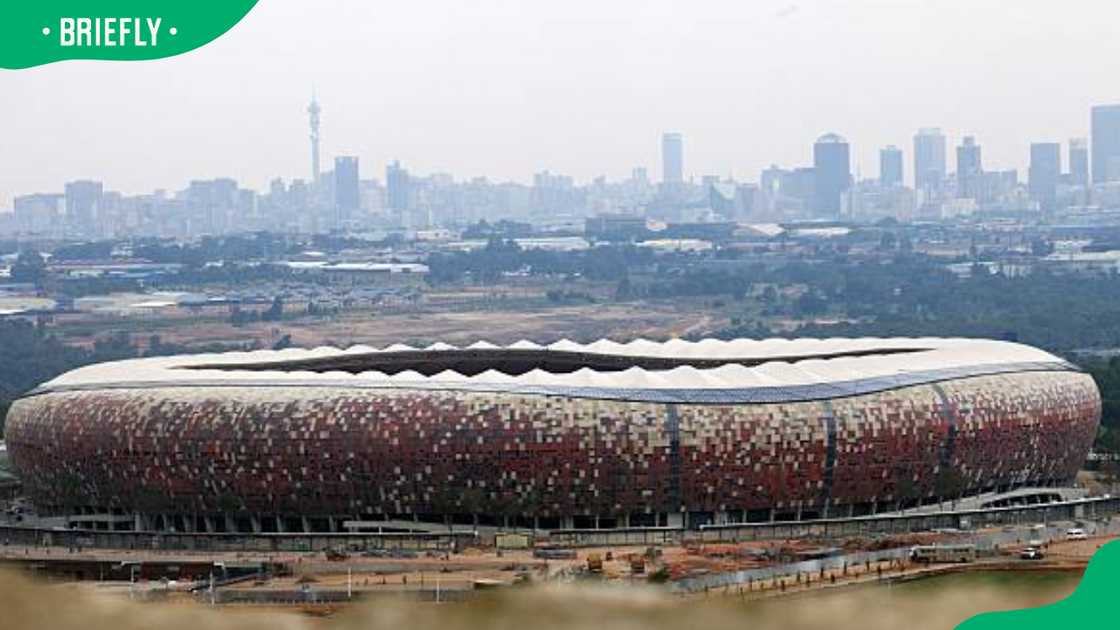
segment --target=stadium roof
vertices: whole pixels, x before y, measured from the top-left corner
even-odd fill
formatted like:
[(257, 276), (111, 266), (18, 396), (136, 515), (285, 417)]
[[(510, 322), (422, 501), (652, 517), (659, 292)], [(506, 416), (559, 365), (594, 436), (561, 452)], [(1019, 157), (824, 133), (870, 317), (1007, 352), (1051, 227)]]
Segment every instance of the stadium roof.
[(66, 373), (36, 389), (32, 394), (61, 390), (180, 386), (216, 387), (225, 386), (408, 388), (438, 390), (514, 391), (638, 400), (768, 401), (835, 397), (977, 375), (1027, 371), (1077, 370), (1074, 366), (1046, 352), (1016, 343), (970, 339), (913, 338), (863, 338), (855, 339), (680, 340), (619, 343), (604, 339), (585, 345), (566, 340), (543, 346), (525, 340), (503, 347), (480, 341), (462, 348), (440, 343), (418, 349), (399, 343), (382, 348), (358, 345), (345, 349), (329, 347), (206, 354), (138, 359), (93, 365)]

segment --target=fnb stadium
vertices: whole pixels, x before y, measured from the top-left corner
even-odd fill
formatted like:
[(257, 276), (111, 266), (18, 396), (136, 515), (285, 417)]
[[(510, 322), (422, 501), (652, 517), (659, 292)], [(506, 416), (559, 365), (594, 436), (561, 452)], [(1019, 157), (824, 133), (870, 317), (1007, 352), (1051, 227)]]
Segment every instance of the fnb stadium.
[(111, 527), (188, 532), (339, 532), (346, 523), (454, 523), (552, 529), (670, 527), (833, 519), (917, 509), (941, 502), (1071, 486), (1100, 425), (1101, 400), (1093, 380), (1071, 363), (1026, 345), (982, 339), (886, 339), (645, 341), (576, 343), (451, 346), (284, 350), (137, 359), (80, 368), (44, 384), (13, 403), (7, 420), (6, 443), (27, 495), (43, 514), (127, 514)]

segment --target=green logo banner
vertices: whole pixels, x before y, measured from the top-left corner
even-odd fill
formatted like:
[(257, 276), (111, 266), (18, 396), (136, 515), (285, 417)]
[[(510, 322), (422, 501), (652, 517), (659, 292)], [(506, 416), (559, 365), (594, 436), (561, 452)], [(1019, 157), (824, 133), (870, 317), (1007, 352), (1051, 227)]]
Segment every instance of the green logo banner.
[(1120, 541), (1115, 541), (1104, 546), (1093, 556), (1077, 589), (1069, 598), (1050, 606), (1016, 611), (981, 614), (958, 626), (957, 630), (1058, 630), (1064, 628), (1117, 628), (1116, 595), (1116, 586), (1120, 577)]
[(141, 60), (169, 57), (195, 49), (219, 37), (239, 22), (255, 4), (257, 0), (10, 0), (0, 11), (0, 68), (21, 69), (68, 59)]

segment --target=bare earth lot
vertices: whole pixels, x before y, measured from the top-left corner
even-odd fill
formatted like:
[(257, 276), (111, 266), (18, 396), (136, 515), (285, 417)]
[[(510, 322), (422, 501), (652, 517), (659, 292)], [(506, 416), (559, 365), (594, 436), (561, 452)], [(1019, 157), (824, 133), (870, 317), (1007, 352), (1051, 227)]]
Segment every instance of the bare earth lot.
[(243, 344), (255, 340), (263, 347), (269, 347), (286, 335), (291, 335), (291, 346), (309, 348), (324, 345), (346, 346), (357, 344), (383, 346), (395, 343), (428, 344), (439, 341), (464, 345), (482, 339), (498, 344), (508, 344), (524, 339), (545, 343), (565, 338), (585, 342), (606, 338), (626, 341), (640, 337), (661, 339), (708, 332), (727, 323), (700, 309), (684, 309), (670, 304), (641, 302), (611, 305), (591, 304), (528, 308), (460, 309), (425, 309), (410, 313), (381, 314), (368, 310), (352, 310), (330, 317), (299, 317), (278, 322), (256, 322), (236, 327), (221, 316), (194, 317), (104, 318), (88, 315), (75, 316), (56, 322), (65, 336), (69, 330), (72, 342), (88, 341), (98, 333), (121, 330), (142, 338), (158, 334), (164, 343), (199, 345), (212, 343)]

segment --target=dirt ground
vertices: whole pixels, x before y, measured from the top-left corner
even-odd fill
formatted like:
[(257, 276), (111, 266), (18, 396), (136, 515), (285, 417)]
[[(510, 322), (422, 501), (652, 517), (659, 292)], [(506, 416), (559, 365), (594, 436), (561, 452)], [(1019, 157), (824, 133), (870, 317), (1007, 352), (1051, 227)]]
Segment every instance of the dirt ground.
[(524, 339), (546, 343), (566, 338), (583, 342), (604, 338), (626, 341), (640, 337), (659, 339), (707, 333), (727, 323), (701, 310), (688, 310), (667, 303), (603, 304), (572, 305), (525, 309), (520, 308), (455, 310), (431, 309), (405, 314), (380, 314), (367, 310), (351, 310), (335, 316), (322, 318), (302, 317), (276, 322), (256, 322), (236, 327), (219, 317), (194, 318), (151, 317), (140, 319), (107, 319), (90, 315), (72, 316), (56, 321), (64, 335), (71, 330), (75, 342), (114, 330), (124, 330), (144, 338), (158, 334), (164, 343), (203, 345), (212, 343), (243, 344), (254, 339), (263, 347), (268, 347), (290, 334), (292, 346), (309, 348), (324, 345), (344, 347), (356, 344), (384, 346), (396, 343), (428, 344), (438, 342), (466, 345), (482, 339), (497, 344), (508, 344)]

